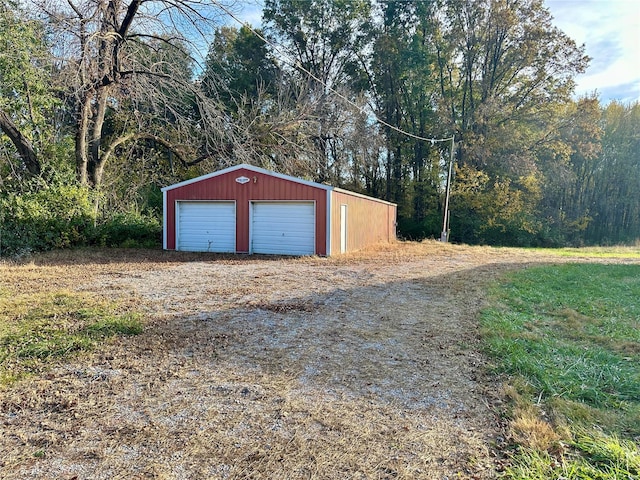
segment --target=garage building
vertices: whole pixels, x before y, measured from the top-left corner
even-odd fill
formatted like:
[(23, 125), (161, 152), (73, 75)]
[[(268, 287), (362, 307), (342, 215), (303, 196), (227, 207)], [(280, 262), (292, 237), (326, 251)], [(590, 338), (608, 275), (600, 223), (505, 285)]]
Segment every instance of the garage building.
[(317, 255), (326, 256), (357, 250), (367, 246), (396, 240), (396, 205), (364, 195), (243, 164), (225, 169), (163, 188), (163, 248), (168, 250), (297, 255)]

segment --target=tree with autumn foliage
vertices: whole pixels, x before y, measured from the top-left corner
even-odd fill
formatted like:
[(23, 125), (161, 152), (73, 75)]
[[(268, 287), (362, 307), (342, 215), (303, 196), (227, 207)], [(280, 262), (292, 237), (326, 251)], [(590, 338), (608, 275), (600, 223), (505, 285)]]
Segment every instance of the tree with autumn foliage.
[(0, 10), (0, 146), (0, 199), (17, 208), (20, 195), (57, 184), (65, 193), (77, 188), (77, 203), (93, 208), (94, 224), (107, 212), (148, 210), (159, 213), (159, 186), (238, 163), (249, 163), (398, 202), (399, 234), (408, 238), (440, 237), (446, 181), (453, 142), (454, 173), (451, 191), (450, 240), (473, 243), (545, 245), (632, 242), (639, 237), (640, 188), (637, 184), (637, 105), (601, 104), (596, 96), (574, 99), (574, 80), (589, 64), (583, 48), (554, 26), (543, 0), (406, 0), (398, 3), (379, 0), (266, 0), (262, 29), (218, 23), (229, 7), (208, 1), (73, 0), (50, 3), (34, 0), (28, 11), (6, 1)]

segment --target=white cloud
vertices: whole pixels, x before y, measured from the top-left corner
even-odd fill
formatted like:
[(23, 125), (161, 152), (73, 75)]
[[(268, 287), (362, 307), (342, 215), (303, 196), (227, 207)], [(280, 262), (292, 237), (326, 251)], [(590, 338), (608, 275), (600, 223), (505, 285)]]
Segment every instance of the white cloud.
[(254, 27), (260, 27), (262, 19), (262, 10), (263, 6), (261, 0), (249, 0), (242, 3), (241, 11), (238, 17), (244, 22), (249, 24)]
[(587, 72), (577, 78), (577, 94), (583, 94), (598, 91), (603, 101), (616, 99), (625, 102), (640, 100), (640, 13), (640, 6), (637, 0), (547, 0), (546, 4), (555, 18), (554, 23), (579, 44), (585, 44), (587, 54), (592, 58), (591, 65)]

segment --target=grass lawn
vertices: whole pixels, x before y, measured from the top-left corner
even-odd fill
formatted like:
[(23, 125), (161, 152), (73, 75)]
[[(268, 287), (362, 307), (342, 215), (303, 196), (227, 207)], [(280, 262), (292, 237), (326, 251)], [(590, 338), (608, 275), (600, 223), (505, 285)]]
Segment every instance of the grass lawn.
[(482, 313), (483, 334), (495, 373), (505, 378), (505, 393), (511, 400), (508, 413), (511, 438), (514, 444), (511, 466), (505, 474), (508, 479), (640, 479), (640, 451), (638, 447), (640, 436), (640, 265), (567, 264), (532, 268), (508, 274), (492, 291), (492, 305)]
[[(0, 387), (8, 385), (31, 374), (40, 372), (54, 361), (63, 360), (84, 351), (88, 351), (109, 337), (119, 334), (137, 334), (143, 330), (139, 313), (127, 311), (114, 303), (105, 302), (90, 295), (62, 289), (47, 290), (37, 289), (30, 291), (4, 287), (0, 291)], [(20, 285), (17, 280), (13, 285)]]
[(636, 247), (622, 246), (612, 246), (610, 247), (597, 247), (575, 248), (570, 247), (553, 249), (548, 249), (534, 248), (528, 250), (564, 257), (593, 258), (611, 258), (640, 259), (640, 248)]

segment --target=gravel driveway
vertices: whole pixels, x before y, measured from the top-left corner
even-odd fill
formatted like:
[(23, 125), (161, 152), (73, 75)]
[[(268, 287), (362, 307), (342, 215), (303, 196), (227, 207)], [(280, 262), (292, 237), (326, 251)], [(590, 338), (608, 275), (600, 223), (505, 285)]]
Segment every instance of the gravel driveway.
[(56, 367), (44, 378), (23, 383), (7, 394), (0, 454), (6, 456), (2, 478), (112, 479), (116, 478), (201, 479), (495, 479), (496, 464), (492, 446), (499, 440), (500, 428), (494, 413), (498, 387), (483, 380), (483, 359), (478, 350), (477, 313), (482, 304), (484, 284), (501, 272), (525, 263), (545, 260), (532, 253), (484, 248), (457, 247), (432, 242), (402, 245), (333, 259), (206, 256), (156, 252), (145, 258), (102, 258), (90, 265), (66, 265), (70, 285), (98, 294), (138, 303), (148, 312), (149, 324), (142, 335), (121, 340), (75, 362)]

